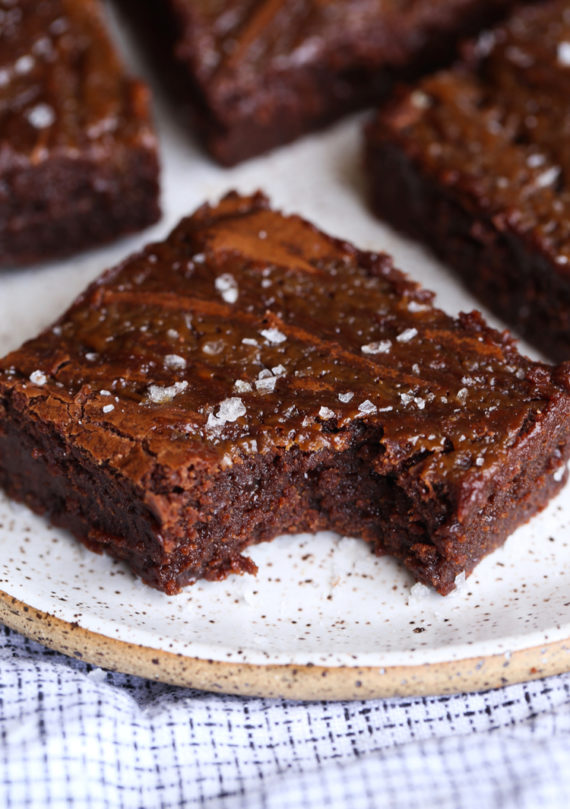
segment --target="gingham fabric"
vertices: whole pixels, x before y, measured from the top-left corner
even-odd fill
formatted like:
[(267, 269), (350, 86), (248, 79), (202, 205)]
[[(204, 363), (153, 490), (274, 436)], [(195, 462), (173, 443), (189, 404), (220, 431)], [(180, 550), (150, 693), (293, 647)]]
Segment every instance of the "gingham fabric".
[(435, 806), (439, 809), (567, 809), (570, 805), (570, 675), (486, 693), (434, 698), (381, 700), (344, 703), (306, 703), (221, 696), (163, 685), (100, 670), (56, 654), (6, 629), (0, 633), (1, 809), (88, 807), (94, 809), (178, 809), (183, 806), (228, 809), (316, 809), (327, 807), (406, 809)]

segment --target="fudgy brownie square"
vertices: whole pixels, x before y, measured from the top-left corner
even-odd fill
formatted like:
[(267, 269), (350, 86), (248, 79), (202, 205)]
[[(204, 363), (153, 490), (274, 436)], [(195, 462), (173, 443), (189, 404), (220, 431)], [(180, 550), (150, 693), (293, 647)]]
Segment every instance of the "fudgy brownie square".
[[(197, 125), (209, 150), (222, 164), (232, 164), (292, 140), (347, 113), (377, 101), (391, 87), (395, 78), (409, 77), (448, 62), (454, 54), (457, 41), (463, 36), (474, 34), (503, 15), (515, 0), (360, 0), (356, 3), (345, 0), (290, 2), (283, 0), (169, 0), (146, 0), (142, 5), (151, 7), (151, 35), (154, 42), (161, 24), (165, 33), (165, 49), (175, 53), (186, 76), (187, 96), (193, 100)], [(130, 2), (132, 16), (140, 17), (141, 3)]]
[(128, 78), (106, 31), (100, 0), (0, 0), (0, 265), (31, 263), (77, 251), (151, 224), (159, 217), (157, 145), (149, 114), (149, 94), (145, 85)]
[(570, 433), (570, 377), (568, 364), (554, 368), (521, 357), (510, 338), (487, 327), (477, 312), (452, 318), (433, 306), (432, 296), (395, 269), (388, 255), (365, 252), (328, 236), (303, 219), (272, 211), (265, 197), (229, 195), (215, 207), (205, 206), (180, 224), (164, 242), (151, 245), (95, 281), (52, 327), (0, 361), (0, 482), (9, 494), (67, 529), (92, 548), (125, 560), (146, 582), (171, 594), (198, 577), (218, 579), (230, 572), (256, 570), (243, 549), (281, 533), (330, 529), (367, 540), (375, 553), (392, 553), (421, 581), (447, 594), (455, 581), (547, 503), (565, 482)]
[(469, 288), (492, 310), (536, 346), (558, 361), (570, 358), (570, 105), (570, 2), (555, 1), (520, 10), (507, 23), (488, 32), (466, 47), (463, 60), (451, 70), (441, 72), (401, 91), (376, 117), (367, 130), (366, 160), (373, 205), (379, 215), (398, 228), (426, 243), (457, 271)]

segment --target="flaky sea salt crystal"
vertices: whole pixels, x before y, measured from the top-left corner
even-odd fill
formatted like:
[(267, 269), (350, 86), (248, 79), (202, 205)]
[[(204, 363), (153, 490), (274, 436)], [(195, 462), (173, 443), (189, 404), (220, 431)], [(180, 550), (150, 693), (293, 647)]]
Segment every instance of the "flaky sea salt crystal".
[(566, 41), (563, 41), (558, 44), (557, 53), (557, 60), (560, 65), (564, 67), (570, 67), (570, 42)]
[(373, 414), (377, 412), (377, 407), (370, 400), (366, 400), (358, 406), (358, 411), (364, 415)]
[(255, 386), (258, 391), (262, 393), (269, 393), (274, 391), (277, 380), (277, 377), (270, 375), (270, 376), (256, 379)]
[(42, 386), (46, 384), (47, 380), (47, 376), (40, 370), (36, 370), (30, 374), (29, 380), (35, 385)]
[(411, 588), (409, 592), (408, 601), (408, 605), (420, 602), (431, 596), (432, 594), (429, 588), (421, 583), (417, 581)]
[(31, 126), (37, 129), (42, 129), (50, 127), (55, 121), (55, 112), (52, 107), (44, 103), (39, 103), (27, 112), (26, 117)]
[(202, 347), (202, 351), (206, 354), (211, 356), (216, 355), (222, 352), (224, 345), (223, 341), (219, 340), (205, 343)]
[(224, 400), (219, 404), (217, 414), (209, 413), (206, 428), (215, 430), (219, 429), (229, 422), (235, 422), (237, 419), (246, 414), (246, 408), (240, 397), (231, 397)]
[(527, 160), (527, 165), (531, 168), (537, 168), (541, 166), (545, 163), (546, 159), (544, 155), (538, 153), (530, 154)]
[(14, 64), (14, 72), (19, 75), (24, 75), (28, 73), (33, 69), (35, 62), (34, 58), (30, 55), (22, 55)]
[(400, 398), (403, 405), (406, 406), (411, 403), (414, 399), (413, 395), (406, 393), (400, 393)]
[(105, 405), (102, 409), (103, 413), (107, 413), (112, 412), (115, 408), (116, 407), (112, 404), (107, 404), (109, 405)]
[(338, 394), (338, 399), (343, 403), (347, 403), (351, 401), (354, 396), (354, 392), (348, 392), (346, 393), (342, 393)]
[(362, 353), (367, 354), (374, 354), (385, 353), (389, 352), (392, 344), (390, 340), (384, 340), (380, 341), (374, 342), (361, 346)]
[(408, 304), (408, 310), (413, 313), (425, 311), (429, 308), (427, 305), (414, 300), (411, 300)]
[(172, 386), (163, 387), (156, 385), (150, 385), (147, 390), (147, 397), (149, 401), (158, 404), (167, 403), (173, 400), (177, 395), (185, 390), (188, 386), (188, 381), (182, 381), (180, 382), (175, 382)]
[(417, 109), (426, 109), (430, 107), (432, 102), (430, 97), (424, 92), (419, 90), (414, 90), (410, 95), (410, 101), (413, 106)]
[(242, 344), (252, 346), (256, 346), (258, 345), (258, 341), (254, 338), (243, 338), (242, 340)]
[(467, 388), (463, 388), (458, 391), (457, 396), (458, 401), (462, 404), (464, 404), (467, 398), (468, 394), (468, 390)]
[(479, 467), (483, 466), (484, 464), (484, 459), (482, 456), (478, 456), (475, 461), (475, 465)]
[(202, 253), (198, 253), (193, 256), (192, 259), (195, 263), (204, 263), (205, 261), (205, 255)]
[(250, 382), (239, 379), (234, 382), (234, 390), (239, 393), (252, 392), (252, 386)]
[(416, 328), (408, 328), (399, 334), (395, 339), (399, 342), (404, 343), (408, 342), (417, 336), (418, 332)]
[(280, 364), (271, 368), (272, 372), (275, 376), (281, 376), (286, 375), (286, 369), (283, 365)]
[(558, 178), (560, 174), (560, 167), (552, 166), (536, 177), (535, 183), (537, 187), (541, 188), (545, 188), (550, 186), (554, 184)]
[(423, 410), (425, 407), (425, 400), (421, 397), (414, 397), (414, 402), (418, 408), (418, 409)]
[(216, 278), (215, 283), (216, 290), (219, 292), (223, 300), (227, 303), (233, 304), (237, 301), (239, 294), (239, 290), (238, 285), (233, 275), (229, 273), (224, 273)]
[[(176, 339), (179, 337), (179, 333), (176, 329), (170, 328), (167, 331), (167, 336), (171, 339)], [(190, 323), (187, 323), (188, 327), (190, 327)]]
[(101, 389), (100, 391), (100, 395), (102, 396), (109, 397), (112, 395), (110, 391), (105, 389)]
[(164, 360), (164, 364), (166, 368), (173, 370), (181, 369), (185, 369), (187, 364), (186, 359), (179, 355), (175, 354), (170, 354), (165, 356)]
[(318, 414), (321, 419), (328, 419), (335, 418), (336, 414), (329, 408), (325, 406), (321, 406)]
[(260, 334), (269, 342), (273, 344), (279, 344), (283, 342), (288, 338), (282, 332), (275, 328), (260, 330)]
[(87, 352), (85, 356), (86, 360), (90, 361), (91, 362), (96, 361), (98, 357), (97, 353), (93, 352)]

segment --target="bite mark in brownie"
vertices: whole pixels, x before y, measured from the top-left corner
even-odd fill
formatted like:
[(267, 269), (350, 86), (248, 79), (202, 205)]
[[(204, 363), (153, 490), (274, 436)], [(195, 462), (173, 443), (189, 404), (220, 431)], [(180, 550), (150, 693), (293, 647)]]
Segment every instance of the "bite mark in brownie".
[[(374, 103), (390, 89), (395, 78), (410, 77), (450, 62), (459, 38), (473, 34), (502, 16), (515, 0), (412, 0), (371, 0), (320, 2), (316, 0), (207, 0), (198, 4), (190, 0), (147, 0), (142, 4), (151, 8), (151, 36), (154, 41), (161, 24), (165, 35), (164, 49), (175, 53), (185, 77), (187, 98), (191, 98), (196, 112), (195, 121), (210, 153), (223, 164), (231, 165), (285, 143), (357, 109)], [(121, 0), (132, 8), (132, 15), (139, 18), (141, 2)]]
[(0, 0), (0, 266), (30, 263), (69, 254), (152, 224), (159, 217), (157, 144), (150, 118), (148, 88), (127, 76), (108, 35), (99, 0)]
[(373, 206), (382, 218), (428, 245), (457, 271), (465, 283), (486, 305), (532, 343), (558, 361), (570, 358), (570, 107), (570, 3), (557, 0), (527, 8), (464, 48), (463, 60), (450, 70), (439, 73), (401, 91), (376, 117), (366, 132), (366, 160)]
[(548, 502), (564, 483), (570, 444), (570, 377), (568, 364), (553, 368), (520, 356), (509, 336), (489, 329), (476, 312), (453, 319), (434, 307), (431, 294), (406, 278), (385, 254), (365, 252), (323, 233), (305, 220), (273, 211), (262, 194), (244, 198), (232, 193), (214, 207), (206, 205), (181, 223), (164, 242), (152, 245), (101, 276), (52, 327), (0, 361), (0, 483), (10, 495), (69, 530), (90, 547), (123, 559), (148, 583), (170, 594), (198, 578), (218, 579), (231, 572), (256, 570), (244, 549), (282, 533), (330, 529), (366, 540), (375, 553), (392, 553), (420, 580), (448, 594), (460, 572), (470, 572), (478, 561)]

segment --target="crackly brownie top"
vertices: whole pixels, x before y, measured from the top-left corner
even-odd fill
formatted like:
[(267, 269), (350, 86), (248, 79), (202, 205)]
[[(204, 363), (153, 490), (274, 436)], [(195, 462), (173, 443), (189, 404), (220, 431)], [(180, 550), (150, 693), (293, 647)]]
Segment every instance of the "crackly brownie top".
[(158, 463), (174, 484), (202, 463), (227, 469), (247, 455), (299, 447), (302, 451), (345, 448), (366, 429), (375, 429), (387, 471), (420, 464), (425, 486), (437, 485), (442, 476), (483, 480), (502, 461), (512, 445), (540, 429), (540, 413), (563, 399), (568, 408), (567, 372), (521, 358), (508, 338), (487, 328), (477, 314), (451, 318), (432, 305), (432, 295), (405, 279), (386, 255), (361, 252), (349, 244), (332, 239), (298, 216), (287, 217), (270, 209), (263, 195), (246, 198), (231, 194), (215, 207), (206, 206), (182, 222), (165, 242), (152, 245), (98, 279), (54, 326), (0, 362), (0, 394), (12, 390), (14, 404), (68, 435), (76, 447), (85, 449), (99, 461), (146, 482)]
[(73, 157), (87, 149), (103, 155), (109, 139), (154, 141), (147, 123), (148, 92), (141, 84), (128, 80), (105, 29), (99, 0), (0, 0), (0, 169), (15, 164), (38, 163), (56, 151)]
[(553, 258), (561, 274), (570, 274), (570, 104), (570, 2), (557, 0), (518, 12), (506, 24), (484, 34), (466, 49), (463, 64), (424, 80), (397, 101), (394, 107), (381, 115), (371, 133), (372, 139), (396, 138), (413, 158), (440, 183), (465, 196), (467, 203), (483, 209), (498, 225), (514, 229)]
[[(179, 56), (191, 66), (192, 73), (205, 90), (208, 102), (223, 121), (230, 116), (234, 108), (247, 109), (254, 103), (252, 96), (268, 95), (267, 81), (270, 76), (277, 82), (270, 90), (281, 89), (299, 71), (314, 68), (333, 71), (384, 64), (400, 65), (429, 38), (430, 31), (444, 25), (456, 13), (465, 14), (465, 0), (446, 0), (437, 4), (420, 0), (253, 0), (169, 0), (181, 24), (181, 35), (178, 48)], [(302, 82), (297, 89), (302, 93)]]

